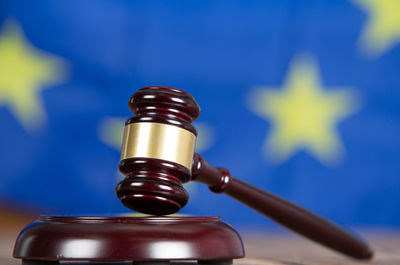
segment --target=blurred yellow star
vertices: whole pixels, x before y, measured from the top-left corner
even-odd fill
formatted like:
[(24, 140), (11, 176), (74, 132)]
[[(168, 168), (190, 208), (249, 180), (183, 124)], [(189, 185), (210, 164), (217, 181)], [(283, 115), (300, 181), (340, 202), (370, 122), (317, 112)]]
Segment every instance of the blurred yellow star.
[(0, 106), (6, 105), (15, 116), (26, 129), (38, 129), (46, 119), (46, 114), (39, 93), (45, 86), (59, 82), (62, 78), (62, 72), (63, 62), (58, 58), (45, 53), (35, 48), (26, 40), (20, 27), (16, 22), (9, 20), (4, 24), (0, 33)]
[(121, 152), (124, 131), (126, 118), (108, 117), (107, 117), (103, 119), (99, 125), (98, 129), (98, 133), (99, 137), (104, 143), (113, 148)]
[(356, 4), (367, 12), (369, 17), (362, 34), (360, 38), (360, 44), (363, 51), (368, 55), (372, 57), (376, 57), (381, 55), (387, 51), (400, 41), (400, 0), (351, 0)]
[(328, 90), (324, 89), (321, 83), (316, 63), (310, 56), (303, 55), (295, 58), (292, 62), (283, 88), (275, 87), (260, 87), (251, 94), (249, 105), (254, 112), (271, 122), (272, 130), (265, 141), (263, 149), (268, 159), (277, 162), (283, 162), (300, 150), (305, 150), (325, 164), (332, 164), (339, 161), (345, 151), (336, 128), (338, 122), (356, 111), (358, 103), (355, 93), (350, 92), (349, 87), (333, 87)]
[[(125, 125), (125, 121), (128, 119), (121, 118), (111, 117), (107, 117), (103, 119), (99, 125), (98, 132), (99, 137), (103, 142), (112, 147), (120, 151), (122, 146), (123, 136)], [(214, 136), (212, 128), (206, 123), (196, 122), (195, 126), (198, 133), (198, 136), (196, 140), (196, 152), (201, 152), (207, 150), (212, 144), (214, 140)]]

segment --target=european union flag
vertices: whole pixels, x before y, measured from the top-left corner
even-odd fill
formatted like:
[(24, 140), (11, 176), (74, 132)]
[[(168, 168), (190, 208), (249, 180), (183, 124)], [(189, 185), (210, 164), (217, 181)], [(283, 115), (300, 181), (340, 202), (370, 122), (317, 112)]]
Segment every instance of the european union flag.
[[(342, 224), (353, 225), (400, 225), (400, 2), (393, 0), (277, 1), (122, 1), (101, 0), (37, 1), (0, 1), (0, 187), (0, 203), (40, 213), (104, 213), (127, 212), (114, 193), (114, 188), (121, 179), (118, 168), (124, 123), (131, 115), (127, 106), (128, 98), (139, 88), (150, 85), (162, 85), (180, 88), (194, 95), (202, 109), (201, 116), (195, 125), (199, 132), (196, 149), (213, 165), (226, 167), (238, 178), (284, 197)], [(227, 197), (210, 193), (205, 186), (189, 183), (190, 201), (182, 212), (199, 215), (220, 215), (227, 222), (244, 227), (270, 225), (269, 221)]]

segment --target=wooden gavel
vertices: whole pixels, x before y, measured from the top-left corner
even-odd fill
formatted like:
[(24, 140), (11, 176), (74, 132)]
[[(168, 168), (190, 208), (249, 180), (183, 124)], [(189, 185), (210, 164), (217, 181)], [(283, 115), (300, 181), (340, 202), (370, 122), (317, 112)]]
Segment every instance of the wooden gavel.
[(197, 132), (191, 123), (200, 115), (200, 108), (192, 96), (184, 91), (173, 88), (156, 86), (142, 88), (129, 99), (129, 106), (135, 116), (127, 120), (119, 169), (126, 177), (116, 187), (117, 196), (126, 207), (144, 213), (155, 215), (163, 215), (175, 213), (184, 207), (188, 200), (188, 194), (182, 184), (192, 180), (208, 185), (211, 191), (226, 194), (291, 230), (325, 246), (355, 258), (362, 259), (369, 259), (374, 255), (367, 243), (331, 222), (311, 212), (272, 194), (232, 177), (229, 171), (224, 168), (215, 168), (207, 163), (199, 154), (194, 153), (194, 149)]

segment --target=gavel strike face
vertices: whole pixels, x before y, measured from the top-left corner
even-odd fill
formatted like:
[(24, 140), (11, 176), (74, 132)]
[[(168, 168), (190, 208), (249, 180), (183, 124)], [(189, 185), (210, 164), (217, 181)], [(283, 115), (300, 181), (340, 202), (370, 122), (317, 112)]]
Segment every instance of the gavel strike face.
[(163, 215), (175, 213), (188, 202), (188, 194), (182, 184), (192, 180), (208, 185), (211, 191), (218, 193), (225, 193), (289, 229), (325, 246), (355, 258), (362, 259), (370, 259), (373, 253), (365, 242), (331, 222), (311, 212), (281, 198), (232, 177), (228, 170), (224, 168), (215, 168), (210, 165), (199, 155), (193, 152), (197, 134), (196, 129), (190, 124), (200, 115), (200, 108), (192, 96), (186, 92), (173, 88), (157, 86), (152, 86), (141, 89), (130, 98), (129, 107), (135, 115), (126, 122), (125, 132), (119, 169), (127, 177), (116, 186), (117, 196), (126, 207), (144, 213), (155, 215)]

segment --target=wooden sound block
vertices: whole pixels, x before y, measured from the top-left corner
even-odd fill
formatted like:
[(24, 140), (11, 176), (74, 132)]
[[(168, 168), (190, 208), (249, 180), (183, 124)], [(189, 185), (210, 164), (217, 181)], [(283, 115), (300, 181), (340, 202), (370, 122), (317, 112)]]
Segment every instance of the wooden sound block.
[(165, 263), (177, 260), (195, 260), (199, 263), (212, 263), (228, 264), (232, 263), (232, 259), (244, 257), (244, 251), (243, 244), (239, 235), (232, 227), (221, 221), (219, 217), (170, 217), (166, 216), (158, 217), (117, 217), (45, 216), (41, 216), (35, 221), (28, 225), (19, 235), (16, 242), (13, 257), (22, 259), (24, 264), (56, 264), (62, 261), (132, 261), (140, 263), (147, 262)]

